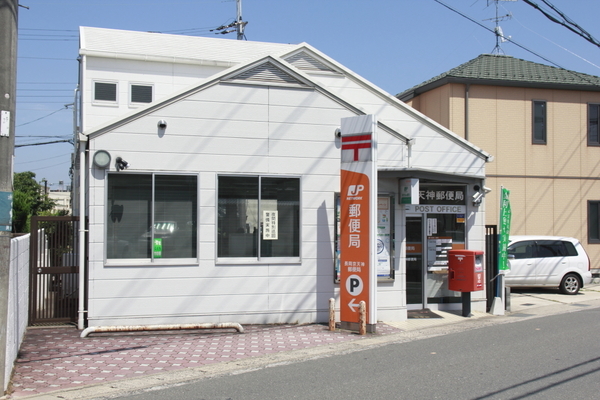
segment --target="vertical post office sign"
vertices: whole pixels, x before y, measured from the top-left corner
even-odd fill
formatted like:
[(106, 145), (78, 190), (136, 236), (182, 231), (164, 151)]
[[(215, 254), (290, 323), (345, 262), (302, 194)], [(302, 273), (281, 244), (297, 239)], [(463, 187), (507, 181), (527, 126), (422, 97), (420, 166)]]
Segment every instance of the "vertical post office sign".
[(341, 119), (341, 173), (340, 206), (340, 315), (342, 324), (350, 327), (359, 322), (359, 303), (365, 300), (367, 313), (367, 324), (373, 329), (376, 323), (376, 285), (377, 281), (376, 268), (377, 198), (377, 183), (376, 158), (377, 154), (376, 119), (372, 114), (354, 117)]

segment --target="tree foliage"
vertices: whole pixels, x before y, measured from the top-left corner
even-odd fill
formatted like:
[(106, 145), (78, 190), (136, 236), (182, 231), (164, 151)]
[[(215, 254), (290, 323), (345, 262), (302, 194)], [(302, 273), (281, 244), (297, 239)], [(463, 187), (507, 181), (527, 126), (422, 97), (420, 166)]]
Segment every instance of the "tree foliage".
[(14, 174), (13, 193), (13, 233), (24, 233), (29, 232), (30, 228), (29, 224), (31, 216), (47, 214), (54, 208), (55, 204), (44, 191), (43, 187), (36, 182), (35, 177), (35, 173), (28, 171)]

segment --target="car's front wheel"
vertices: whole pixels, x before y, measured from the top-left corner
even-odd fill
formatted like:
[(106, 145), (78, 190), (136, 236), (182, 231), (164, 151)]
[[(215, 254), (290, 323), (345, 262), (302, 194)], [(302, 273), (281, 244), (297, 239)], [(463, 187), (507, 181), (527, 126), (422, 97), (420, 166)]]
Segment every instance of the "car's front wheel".
[(581, 283), (579, 278), (576, 274), (570, 273), (562, 279), (559, 289), (563, 294), (574, 295), (578, 293), (581, 287)]

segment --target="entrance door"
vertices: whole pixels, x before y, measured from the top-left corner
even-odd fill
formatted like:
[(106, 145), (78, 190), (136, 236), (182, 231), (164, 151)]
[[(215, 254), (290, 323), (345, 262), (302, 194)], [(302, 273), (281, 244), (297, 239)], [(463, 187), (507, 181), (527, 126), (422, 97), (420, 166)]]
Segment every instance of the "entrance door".
[(406, 216), (406, 278), (407, 304), (409, 309), (418, 309), (424, 307), (423, 266), (425, 260), (423, 250), (423, 225), (421, 216)]
[(464, 216), (459, 214), (423, 214), (406, 217), (406, 277), (407, 309), (433, 308), (437, 309), (439, 304), (460, 303), (460, 293), (448, 290), (448, 284), (447, 251), (453, 249), (465, 249), (465, 226)]

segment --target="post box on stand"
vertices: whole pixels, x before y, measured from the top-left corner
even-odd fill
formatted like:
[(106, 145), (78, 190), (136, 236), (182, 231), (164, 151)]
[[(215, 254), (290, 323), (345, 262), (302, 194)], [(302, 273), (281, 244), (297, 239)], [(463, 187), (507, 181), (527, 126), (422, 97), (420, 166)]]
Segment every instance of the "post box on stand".
[(448, 286), (449, 290), (461, 292), (463, 311), (462, 315), (466, 317), (470, 316), (471, 312), (471, 298), (470, 293), (474, 291), (479, 291), (484, 289), (483, 262), (483, 251), (469, 250), (448, 250)]

